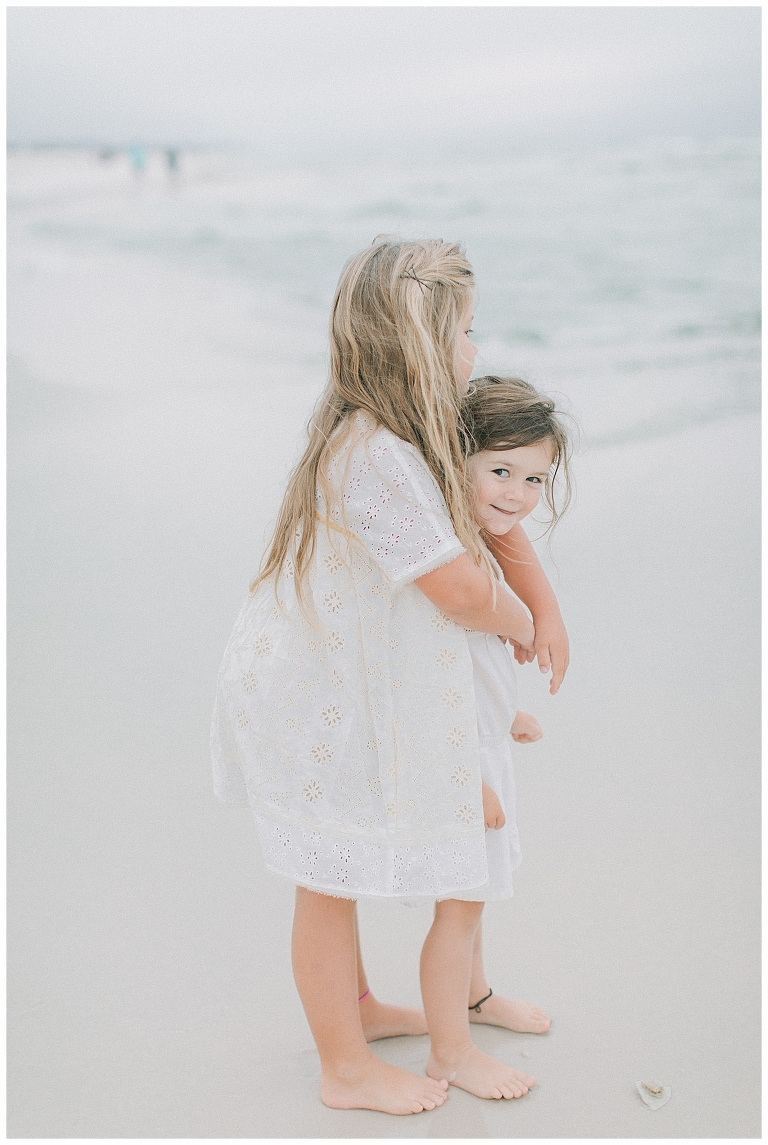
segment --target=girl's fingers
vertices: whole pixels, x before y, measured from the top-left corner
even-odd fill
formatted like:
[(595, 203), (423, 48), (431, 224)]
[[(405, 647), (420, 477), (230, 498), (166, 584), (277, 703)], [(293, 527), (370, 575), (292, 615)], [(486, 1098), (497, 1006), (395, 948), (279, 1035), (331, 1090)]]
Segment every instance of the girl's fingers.
[(563, 680), (567, 666), (567, 660), (559, 659), (553, 660), (552, 678), (550, 684), (550, 691), (552, 695), (556, 694)]

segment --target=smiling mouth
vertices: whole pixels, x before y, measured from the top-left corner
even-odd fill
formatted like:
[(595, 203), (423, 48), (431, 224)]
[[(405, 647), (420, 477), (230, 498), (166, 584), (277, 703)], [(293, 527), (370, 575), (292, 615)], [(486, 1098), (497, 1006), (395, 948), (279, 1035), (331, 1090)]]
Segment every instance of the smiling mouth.
[(505, 515), (509, 516), (516, 515), (519, 510), (507, 510), (495, 505), (490, 506), (497, 511)]

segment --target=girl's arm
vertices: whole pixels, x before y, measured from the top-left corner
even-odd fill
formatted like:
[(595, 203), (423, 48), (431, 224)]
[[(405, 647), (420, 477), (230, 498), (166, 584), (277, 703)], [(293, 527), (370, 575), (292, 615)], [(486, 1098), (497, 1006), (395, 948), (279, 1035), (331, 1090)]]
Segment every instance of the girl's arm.
[(556, 695), (569, 664), (569, 641), (556, 598), (531, 543), (521, 525), (517, 524), (503, 537), (486, 537), (486, 542), (501, 566), (506, 582), (531, 611), (535, 629), (534, 650), (542, 672), (552, 671), (550, 694)]
[(433, 604), (460, 626), (477, 631), (503, 635), (533, 653), (534, 643), (534, 626), (522, 605), (502, 589), (496, 592), (496, 608), (493, 607), (493, 588), (487, 573), (476, 566), (468, 554), (464, 553), (437, 569), (418, 578), (414, 582)]

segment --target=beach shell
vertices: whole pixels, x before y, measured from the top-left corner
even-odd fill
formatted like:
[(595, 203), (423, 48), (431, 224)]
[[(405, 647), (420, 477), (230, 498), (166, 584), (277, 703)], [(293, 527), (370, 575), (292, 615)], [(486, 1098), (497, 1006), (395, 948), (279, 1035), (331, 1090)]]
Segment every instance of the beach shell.
[(671, 1096), (671, 1088), (657, 1083), (645, 1081), (636, 1081), (635, 1086), (639, 1095), (646, 1105), (653, 1109), (659, 1109), (668, 1102)]

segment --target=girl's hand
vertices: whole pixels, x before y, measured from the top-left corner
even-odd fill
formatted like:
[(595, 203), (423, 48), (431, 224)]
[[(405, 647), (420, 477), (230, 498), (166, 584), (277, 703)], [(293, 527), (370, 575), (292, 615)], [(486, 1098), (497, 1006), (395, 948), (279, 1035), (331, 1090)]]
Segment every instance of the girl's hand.
[(556, 612), (547, 612), (534, 618), (535, 627), (534, 650), (542, 673), (553, 671), (550, 683), (550, 694), (555, 695), (559, 689), (569, 664), (569, 643), (567, 633), (558, 609)]
[(533, 660), (535, 656), (535, 629), (532, 623), (528, 623), (528, 631), (524, 637), (519, 632), (514, 636), (508, 634), (502, 638), (512, 647), (515, 660), (520, 664), (524, 664)]
[(509, 733), (517, 743), (531, 743), (539, 740), (543, 737), (543, 732), (537, 720), (529, 713), (518, 710)]
[(522, 665), (531, 662), (535, 657), (535, 652), (533, 648), (528, 648), (513, 640), (506, 641), (512, 646), (514, 658), (518, 664)]
[(494, 790), (483, 781), (482, 784), (482, 801), (483, 805), (484, 821), (486, 829), (499, 829), (504, 826), (506, 819), (499, 800)]

